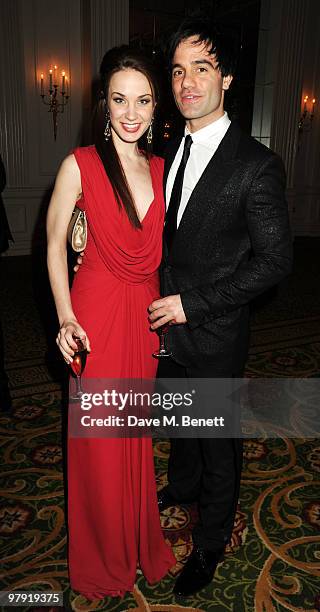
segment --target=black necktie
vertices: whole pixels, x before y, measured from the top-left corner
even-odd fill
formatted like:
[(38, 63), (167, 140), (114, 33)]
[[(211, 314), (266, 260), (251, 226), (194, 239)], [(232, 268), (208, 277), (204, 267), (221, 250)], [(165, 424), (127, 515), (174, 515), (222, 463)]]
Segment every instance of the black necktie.
[(164, 233), (164, 237), (169, 251), (171, 248), (172, 244), (177, 228), (177, 215), (181, 199), (185, 168), (190, 154), (190, 150), (192, 143), (192, 137), (188, 134), (185, 138), (184, 148), (182, 157), (174, 182), (169, 204), (166, 215)]

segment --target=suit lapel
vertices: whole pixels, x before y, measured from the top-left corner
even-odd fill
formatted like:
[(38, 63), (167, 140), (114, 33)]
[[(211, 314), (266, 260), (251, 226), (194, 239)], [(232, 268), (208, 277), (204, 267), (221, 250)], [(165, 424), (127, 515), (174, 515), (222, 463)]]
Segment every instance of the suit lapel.
[(166, 195), (166, 186), (169, 172), (173, 162), (178, 150), (181, 143), (182, 136), (178, 136), (180, 137), (175, 138), (169, 145), (166, 151), (165, 156), (164, 172), (163, 181), (164, 195)]
[[(209, 162), (192, 192), (181, 220), (172, 246), (171, 253), (181, 244), (185, 245), (189, 239), (189, 235), (195, 236), (198, 226), (201, 226), (207, 210), (211, 208), (219, 194), (225, 186), (239, 164), (236, 155), (241, 134), (240, 130), (236, 123), (231, 123), (230, 127), (215, 153)], [(201, 210), (199, 210), (199, 202), (201, 198)]]
[[(169, 144), (166, 150), (165, 155), (164, 173), (163, 180), (163, 184), (164, 200), (166, 203), (166, 188), (168, 176), (169, 172), (178, 150), (181, 142), (182, 136), (178, 136)], [(166, 242), (163, 238), (163, 256), (165, 259), (168, 255), (168, 251)], [(166, 208), (165, 211), (166, 213)]]

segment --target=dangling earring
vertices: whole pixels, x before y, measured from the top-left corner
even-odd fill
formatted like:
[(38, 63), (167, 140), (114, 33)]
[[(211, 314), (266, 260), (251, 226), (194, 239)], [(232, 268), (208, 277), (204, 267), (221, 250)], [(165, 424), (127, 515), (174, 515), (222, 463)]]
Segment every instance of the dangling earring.
[(148, 145), (151, 145), (153, 137), (152, 127), (153, 121), (153, 117), (152, 119), (149, 128), (149, 129), (147, 133), (147, 141)]
[(111, 135), (110, 122), (111, 124), (109, 111), (107, 111), (106, 116), (106, 127), (105, 125), (104, 135), (105, 141), (108, 141)]

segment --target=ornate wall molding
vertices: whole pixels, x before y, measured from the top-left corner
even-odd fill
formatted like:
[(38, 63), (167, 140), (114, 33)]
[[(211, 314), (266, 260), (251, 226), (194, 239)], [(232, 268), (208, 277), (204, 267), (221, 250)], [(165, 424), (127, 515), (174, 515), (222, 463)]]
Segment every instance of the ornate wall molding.
[[(91, 109), (91, 85), (105, 51), (113, 46), (129, 42), (129, 0), (54, 0), (11, 0), (0, 4), (0, 29), (1, 39), (0, 68), (0, 102), (1, 106), (0, 121), (0, 146), (8, 176), (8, 186), (4, 193), (4, 200), (15, 241), (7, 255), (30, 254), (36, 241), (45, 244), (45, 231), (44, 224), (46, 208), (57, 170), (63, 158), (76, 146), (82, 143), (84, 134), (90, 135)], [(39, 87), (40, 73), (46, 71), (55, 64), (68, 72), (71, 84), (71, 96), (64, 114), (58, 117), (58, 140), (53, 139), (52, 119), (41, 101)]]
[(281, 27), (281, 42), (279, 52), (278, 68), (276, 78), (273, 106), (271, 136), (271, 148), (277, 152), (283, 159), (287, 172), (287, 184), (290, 189), (294, 184), (295, 157), (297, 152), (298, 136), (298, 123), (300, 115), (304, 56), (304, 50), (307, 33), (306, 25), (308, 6), (308, 2), (297, 0), (283, 0)]
[[(82, 127), (81, 25), (80, 0), (55, 0), (54, 4), (49, 0), (13, 0), (0, 3), (1, 38), (0, 68), (2, 85), (0, 96), (2, 111), (0, 116), (2, 153), (8, 172), (8, 186), (4, 193), (4, 201), (15, 242), (8, 251), (8, 255), (31, 253), (36, 238), (45, 245), (45, 213), (55, 176), (62, 159), (81, 141)], [(54, 142), (52, 116), (41, 102), (39, 86), (40, 72), (47, 72), (52, 64), (58, 64), (59, 70), (66, 69), (71, 81), (71, 98), (64, 114), (58, 116), (58, 137)]]
[(7, 185), (12, 187), (25, 185), (28, 181), (28, 174), (26, 162), (26, 134), (27, 118), (25, 110), (25, 97), (26, 99), (24, 65), (21, 32), (21, 25), (20, 4), (19, 0), (12, 0), (8, 2), (0, 2), (0, 30), (1, 42), (0, 65), (0, 148), (7, 174)]
[(320, 17), (318, 0), (261, 0), (261, 16), (252, 135), (278, 153), (284, 161), (287, 173), (287, 194), (293, 235), (320, 235), (320, 176), (319, 169), (320, 147), (320, 104), (316, 105), (316, 114), (310, 131), (305, 131), (299, 135), (298, 126), (304, 95), (320, 99), (320, 39), (317, 33), (320, 27)]
[(101, 61), (104, 54), (108, 49), (121, 44), (128, 44), (129, 40), (129, 0), (108, 0), (108, 3), (104, 0), (93, 0), (91, 3), (91, 47), (92, 57), (93, 77), (98, 74)]

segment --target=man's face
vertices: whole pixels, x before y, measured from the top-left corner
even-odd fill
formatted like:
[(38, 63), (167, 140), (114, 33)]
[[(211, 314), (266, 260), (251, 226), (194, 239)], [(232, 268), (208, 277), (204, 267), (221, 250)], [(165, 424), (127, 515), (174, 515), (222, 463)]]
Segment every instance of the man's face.
[(186, 39), (179, 44), (174, 55), (172, 64), (172, 84), (173, 92), (177, 106), (187, 122), (188, 128), (193, 132), (213, 122), (223, 115), (224, 91), (228, 89), (232, 80), (232, 76), (222, 77), (221, 73), (217, 66), (215, 56), (209, 53), (207, 45), (202, 42), (197, 42), (197, 36)]

